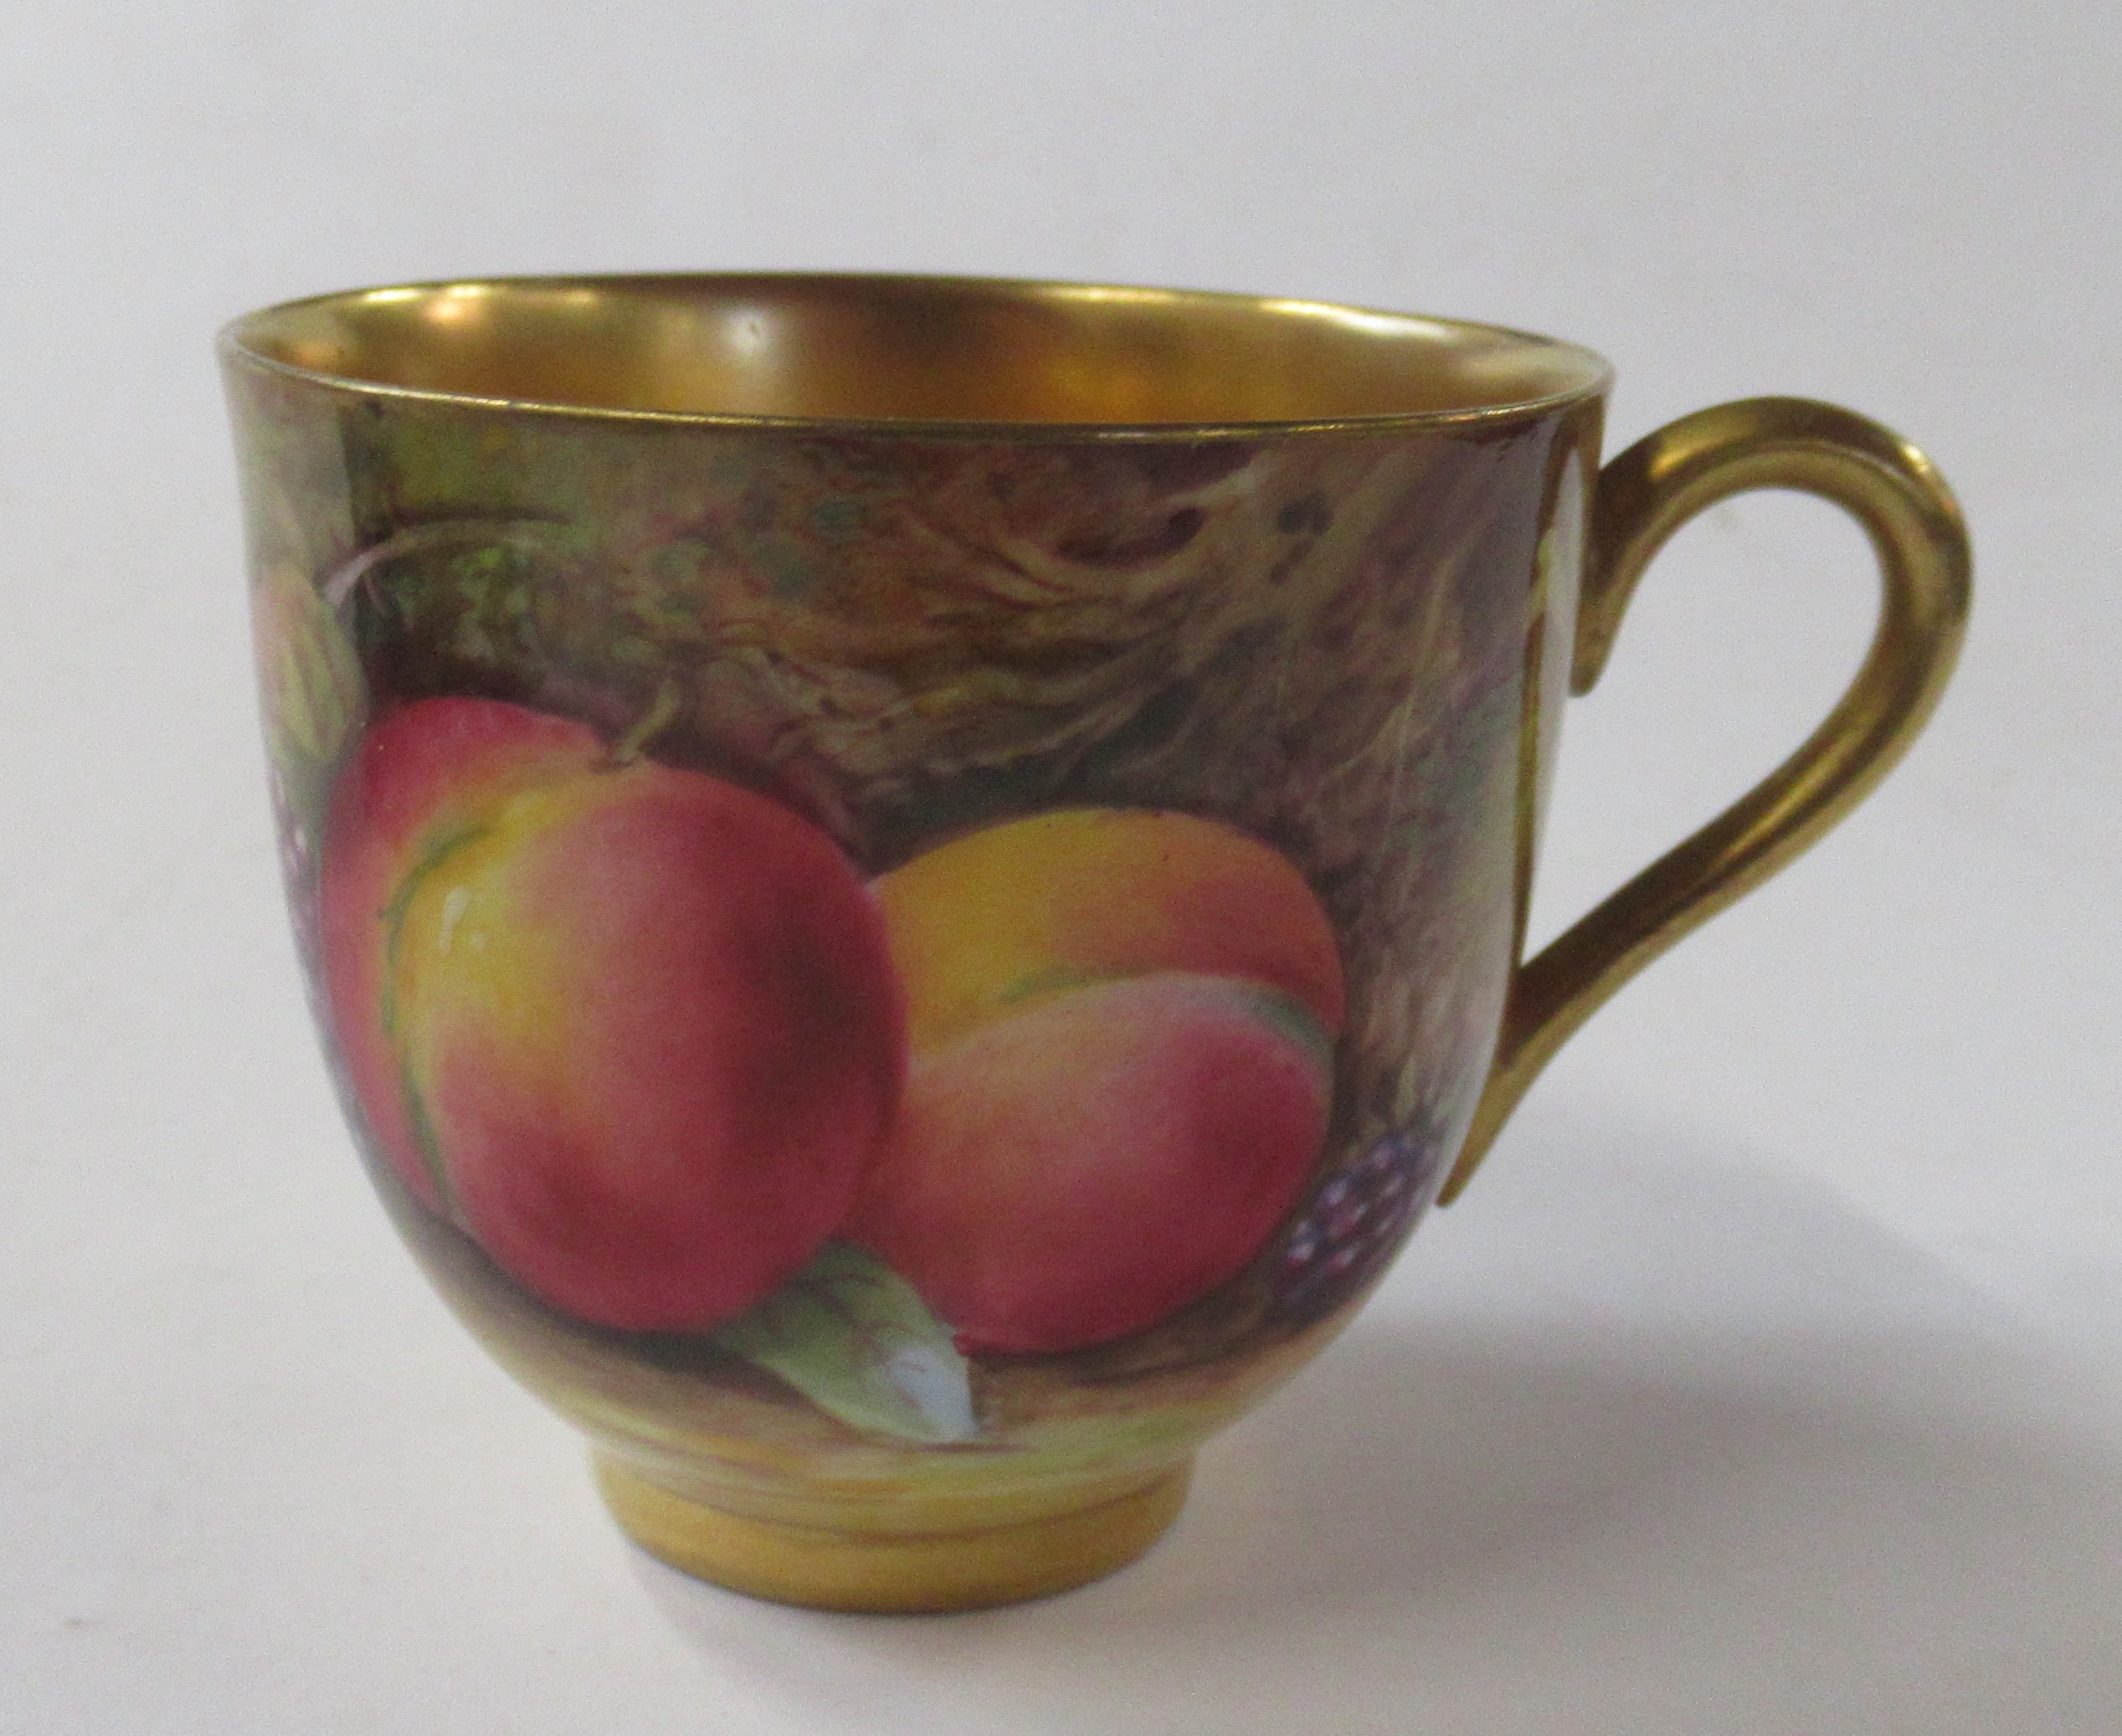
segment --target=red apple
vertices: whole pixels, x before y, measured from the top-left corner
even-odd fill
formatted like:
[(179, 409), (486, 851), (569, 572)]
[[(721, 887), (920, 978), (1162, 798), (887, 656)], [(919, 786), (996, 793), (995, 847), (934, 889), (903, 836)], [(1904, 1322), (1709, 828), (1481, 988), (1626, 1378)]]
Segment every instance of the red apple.
[(897, 1105), (906, 1061), (901, 996), (876, 905), (830, 839), (788, 809), (723, 779), (648, 763), (614, 763), (590, 730), (501, 701), (449, 698), (407, 705), (373, 727), (335, 796), (321, 881), (327, 989), (333, 1023), (364, 1117), (383, 1153), (423, 1201), (450, 1215), (528, 1288), (559, 1308), (614, 1328), (699, 1328), (741, 1312), (801, 1266), (845, 1217)]

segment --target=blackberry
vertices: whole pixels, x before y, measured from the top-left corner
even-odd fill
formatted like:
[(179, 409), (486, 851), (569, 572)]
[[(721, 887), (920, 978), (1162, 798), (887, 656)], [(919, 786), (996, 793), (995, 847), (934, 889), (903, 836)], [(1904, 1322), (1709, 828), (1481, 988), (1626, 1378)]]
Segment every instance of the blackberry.
[(1366, 1286), (1392, 1256), (1442, 1179), (1442, 1144), (1436, 1134), (1386, 1133), (1359, 1162), (1326, 1181), (1288, 1238), (1272, 1274), (1272, 1317), (1289, 1325), (1307, 1326), (1331, 1312)]

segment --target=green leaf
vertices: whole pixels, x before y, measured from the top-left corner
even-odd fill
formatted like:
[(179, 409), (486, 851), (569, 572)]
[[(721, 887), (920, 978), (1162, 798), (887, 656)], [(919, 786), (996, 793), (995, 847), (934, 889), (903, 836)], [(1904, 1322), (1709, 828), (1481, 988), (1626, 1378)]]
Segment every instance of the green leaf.
[(361, 665), (344, 627), (306, 576), (291, 566), (275, 565), (261, 573), (253, 593), (253, 622), (268, 744), (294, 819), (314, 836), (320, 829), (331, 778), (365, 719), (367, 701)]
[(834, 1417), (857, 1429), (927, 1442), (957, 1442), (974, 1439), (980, 1432), (970, 1389), (969, 1367), (945, 1328), (905, 1281), (871, 1254), (846, 1244), (829, 1241), (804, 1268), (748, 1312), (719, 1328), (712, 1338), (719, 1346), (772, 1372)]

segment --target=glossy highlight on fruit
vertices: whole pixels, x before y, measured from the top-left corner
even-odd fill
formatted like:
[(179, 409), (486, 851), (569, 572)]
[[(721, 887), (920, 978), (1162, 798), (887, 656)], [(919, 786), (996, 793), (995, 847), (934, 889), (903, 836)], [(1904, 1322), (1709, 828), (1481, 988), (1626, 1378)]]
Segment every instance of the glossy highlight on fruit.
[(377, 722), (340, 782), (327, 829), (321, 900), (330, 1010), (363, 1117), (383, 1153), (423, 1203), (448, 1215), (537, 1296), (584, 1319), (631, 1328), (700, 1328), (742, 1312), (803, 1264), (843, 1220), (897, 1107), (906, 1063), (900, 993), (876, 905), (832, 840), (786, 809), (722, 778), (650, 763), (619, 763), (584, 727), (501, 701), (453, 698), (415, 701)]

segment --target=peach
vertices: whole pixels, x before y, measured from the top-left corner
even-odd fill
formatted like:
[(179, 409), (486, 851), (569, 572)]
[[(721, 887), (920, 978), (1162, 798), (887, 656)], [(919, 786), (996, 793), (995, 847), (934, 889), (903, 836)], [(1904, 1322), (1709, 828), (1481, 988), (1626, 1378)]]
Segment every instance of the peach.
[(936, 847), (881, 878), (876, 885), (907, 994), (909, 1037), (917, 1053), (943, 1045), (1049, 991), (1087, 982), (1166, 970), (1230, 977), (1273, 987), (1302, 1004), (1329, 1035), (1338, 1033), (1344, 1011), (1343, 975), (1333, 934), (1320, 906), (1295, 865), (1270, 846), (1222, 822), (1168, 810), (1062, 809), (998, 824)]
[(334, 800), (323, 877), (327, 994), (359, 1107), (384, 1154), (420, 1198), (457, 1222), (528, 1289), (567, 1312), (614, 1328), (681, 1329), (708, 1326), (747, 1308), (804, 1263), (845, 1216), (896, 1107), (906, 1062), (899, 991), (878, 909), (831, 840), (786, 809), (723, 779), (648, 763), (614, 763), (589, 730), (500, 701), (439, 698), (407, 706), (373, 726)]
[(1073, 1351), (1145, 1328), (1237, 1274), (1293, 1207), (1319, 1155), (1330, 1106), (1331, 1042), (1344, 1015), (1344, 985), (1331, 927), (1297, 868), (1267, 845), (1224, 823), (1175, 812), (1079, 808), (1010, 821), (943, 844), (881, 878), (876, 887), (907, 994), (912, 1066), (898, 1128), (876, 1159), (847, 1233), (891, 1262), (972, 1348), (1023, 1353)]
[(582, 724), (486, 700), (420, 701), (377, 722), (363, 737), (335, 788), (325, 833), (320, 892), (320, 924), (333, 1039), (371, 1137), (408, 1187), (432, 1210), (443, 1208), (442, 1177), (432, 1168), (416, 1135), (401, 1058), (390, 1038), (388, 1005), (393, 995), (388, 965), (394, 907), (429, 860), (480, 829), (487, 815), (527, 787), (592, 772), (606, 756), (601, 739)]
[(898, 1269), (970, 1349), (1023, 1353), (1075, 1350), (1145, 1328), (1237, 1274), (1294, 1204), (1321, 1148), (1331, 1098), (1330, 1045), (1308, 1009), (1278, 991), (1224, 978), (1163, 972), (1058, 994), (915, 1061), (894, 1139), (874, 1170), (845, 1233)]

